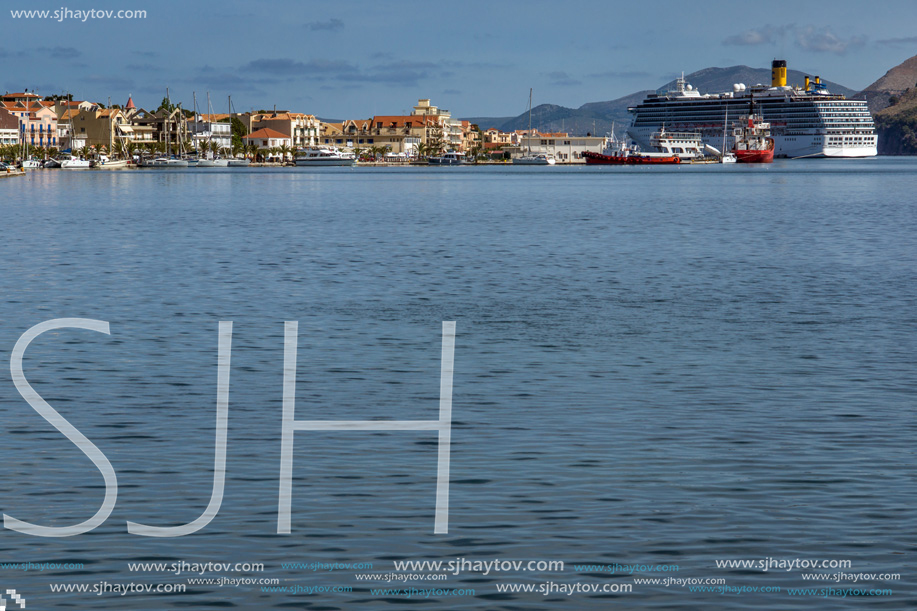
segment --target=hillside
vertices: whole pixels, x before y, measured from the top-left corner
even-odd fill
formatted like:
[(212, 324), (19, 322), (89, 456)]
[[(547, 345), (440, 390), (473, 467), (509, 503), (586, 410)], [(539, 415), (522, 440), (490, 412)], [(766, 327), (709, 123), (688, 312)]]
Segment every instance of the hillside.
[(880, 155), (917, 155), (917, 87), (912, 86), (893, 98), (896, 103), (887, 107), (875, 114), (875, 118)]
[(889, 107), (894, 98), (901, 96), (908, 88), (913, 88), (917, 83), (917, 56), (914, 56), (887, 71), (885, 75), (859, 93), (866, 97), (871, 112), (875, 114)]
[[(576, 108), (545, 104), (532, 108), (532, 126), (540, 131), (549, 132), (564, 131), (576, 135), (609, 133), (614, 123), (616, 134), (621, 136), (630, 123), (631, 116), (627, 111), (627, 107), (640, 103), (651, 90), (643, 90), (614, 100), (588, 103)], [(750, 85), (770, 82), (770, 69), (758, 69), (742, 65), (723, 68), (711, 67), (686, 75), (686, 80), (702, 93), (717, 93), (731, 90), (734, 83), (743, 83)], [(482, 128), (496, 127), (503, 131), (525, 129), (529, 126), (528, 112), (512, 118), (498, 117), (485, 117), (467, 118)], [(855, 91), (830, 81), (824, 81), (831, 92), (852, 96)], [(788, 83), (803, 85), (805, 73), (799, 71), (789, 70)], [(660, 89), (667, 90), (674, 87), (674, 81), (661, 85)]]

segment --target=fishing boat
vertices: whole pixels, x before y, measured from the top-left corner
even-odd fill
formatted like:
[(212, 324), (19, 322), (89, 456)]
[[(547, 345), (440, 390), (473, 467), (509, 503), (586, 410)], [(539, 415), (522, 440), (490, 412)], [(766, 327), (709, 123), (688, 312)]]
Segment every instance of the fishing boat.
[(775, 148), (775, 142), (770, 133), (770, 123), (764, 121), (760, 115), (751, 114), (742, 118), (739, 126), (733, 132), (735, 145), (732, 151), (736, 157), (739, 163), (773, 163)]
[(329, 147), (300, 148), (293, 159), (296, 166), (353, 166), (356, 162), (356, 158), (353, 153), (341, 151), (335, 148)]

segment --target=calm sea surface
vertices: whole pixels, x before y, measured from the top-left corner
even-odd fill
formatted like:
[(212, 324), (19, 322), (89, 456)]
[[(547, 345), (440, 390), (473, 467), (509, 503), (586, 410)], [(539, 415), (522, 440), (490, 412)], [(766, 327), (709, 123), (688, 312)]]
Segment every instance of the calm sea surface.
[[(119, 495), (112, 517), (90, 534), (54, 540), (0, 530), (2, 562), (83, 563), (83, 569), (0, 570), (1, 586), (22, 592), (32, 609), (540, 609), (559, 606), (587, 609), (900, 609), (917, 606), (915, 448), (917, 444), (917, 159), (784, 161), (761, 167), (283, 169), (89, 172), (41, 171), (0, 182), (0, 433), (2, 513), (37, 524), (63, 526), (88, 519), (101, 505), (105, 484), (91, 461), (20, 398), (7, 365), (16, 340), (33, 325), (53, 318), (78, 317), (109, 321), (112, 335), (75, 330), (46, 333), (32, 343), (25, 358), (25, 375), (42, 396), (105, 453), (118, 475)], [(291, 535), (277, 535), (284, 321), (299, 321), (297, 420), (430, 420), (438, 417), (441, 324), (456, 320), (450, 534), (433, 535), (437, 444), (432, 432), (296, 432)], [(257, 585), (189, 585), (186, 594), (52, 594), (50, 584), (184, 583), (201, 575), (129, 571), (128, 562), (263, 562), (263, 573), (211, 572), (202, 577), (277, 578), (284, 587), (353, 587), (352, 593), (270, 594)], [(226, 485), (221, 511), (203, 531), (183, 538), (155, 539), (127, 534), (126, 520), (162, 527), (190, 522), (202, 513), (212, 495), (218, 321), (234, 321)], [(395, 560), (455, 560), (564, 560), (564, 571), (464, 572), (445, 581), (413, 583), (356, 580), (356, 573), (392, 573)], [(716, 568), (716, 559), (850, 559), (849, 573), (900, 574), (897, 581), (806, 582), (802, 571)], [(634, 584), (633, 578), (723, 578), (730, 587), (782, 587), (781, 593), (700, 593), (681, 586)], [(498, 593), (496, 584), (633, 584), (632, 593)], [(890, 588), (891, 597), (792, 597), (786, 588)], [(475, 596), (405, 597), (370, 593), (370, 588), (474, 588)], [(677, 574), (577, 569), (573, 565), (679, 565)], [(283, 568), (282, 563), (372, 563), (372, 570)]]

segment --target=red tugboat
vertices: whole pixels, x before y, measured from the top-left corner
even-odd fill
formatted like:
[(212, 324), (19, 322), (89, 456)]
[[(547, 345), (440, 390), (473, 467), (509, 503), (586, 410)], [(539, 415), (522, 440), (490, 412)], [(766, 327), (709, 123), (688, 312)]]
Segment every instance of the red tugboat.
[(735, 146), (732, 151), (735, 155), (738, 163), (773, 163), (775, 142), (770, 135), (770, 124), (764, 121), (762, 116), (755, 114), (754, 109), (754, 101), (752, 98), (750, 114), (740, 120), (739, 125), (733, 132)]
[(676, 156), (657, 156), (657, 155), (632, 152), (628, 154), (617, 152), (609, 155), (586, 151), (582, 155), (585, 159), (587, 165), (624, 165), (647, 164), (677, 164), (681, 162), (680, 158)]
[(742, 125), (734, 130), (735, 145), (733, 151), (738, 163), (773, 163), (775, 142), (770, 136), (770, 124), (763, 121), (761, 117), (757, 115), (747, 116), (747, 121), (743, 118)]

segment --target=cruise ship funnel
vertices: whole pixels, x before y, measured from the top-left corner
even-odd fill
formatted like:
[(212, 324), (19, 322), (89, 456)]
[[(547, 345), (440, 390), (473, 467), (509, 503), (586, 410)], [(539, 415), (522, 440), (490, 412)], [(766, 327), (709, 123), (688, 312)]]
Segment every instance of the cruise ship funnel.
[(772, 63), (772, 87), (784, 87), (787, 83), (787, 62), (784, 60), (778, 60), (774, 59)]

